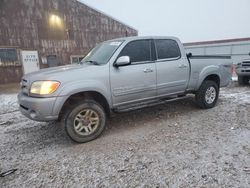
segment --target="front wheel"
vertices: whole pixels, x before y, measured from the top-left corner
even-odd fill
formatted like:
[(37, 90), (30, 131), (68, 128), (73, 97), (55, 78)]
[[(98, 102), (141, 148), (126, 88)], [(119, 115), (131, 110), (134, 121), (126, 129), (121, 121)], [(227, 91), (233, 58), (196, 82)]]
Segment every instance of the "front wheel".
[(219, 94), (219, 87), (217, 83), (213, 81), (209, 80), (205, 80), (202, 84), (197, 92), (195, 97), (196, 99), (197, 105), (201, 108), (206, 109), (213, 108), (215, 105), (217, 101)]
[(96, 139), (103, 131), (106, 125), (106, 117), (105, 112), (101, 105), (92, 100), (87, 100), (79, 103), (72, 107), (65, 115), (64, 119), (63, 119), (65, 126), (66, 133), (67, 133), (70, 138), (74, 141), (79, 143), (83, 143)]

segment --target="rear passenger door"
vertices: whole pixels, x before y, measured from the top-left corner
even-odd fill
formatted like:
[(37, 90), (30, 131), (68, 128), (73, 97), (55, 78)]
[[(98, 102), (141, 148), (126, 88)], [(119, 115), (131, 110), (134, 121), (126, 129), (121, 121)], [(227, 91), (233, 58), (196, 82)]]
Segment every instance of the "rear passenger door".
[(177, 93), (184, 92), (187, 86), (189, 75), (189, 65), (187, 60), (181, 56), (181, 52), (178, 44), (175, 40), (169, 39), (156, 39), (155, 42), (156, 53), (157, 59), (156, 63), (157, 77), (157, 94), (158, 96), (162, 96)]
[(111, 66), (110, 73), (110, 78), (112, 95), (113, 105), (116, 106), (121, 106), (131, 102), (139, 102), (140, 100), (144, 100), (156, 96), (156, 69), (154, 60), (152, 52), (153, 40), (138, 40), (130, 42), (123, 48), (118, 57), (125, 56), (130, 56), (131, 65), (117, 67)]

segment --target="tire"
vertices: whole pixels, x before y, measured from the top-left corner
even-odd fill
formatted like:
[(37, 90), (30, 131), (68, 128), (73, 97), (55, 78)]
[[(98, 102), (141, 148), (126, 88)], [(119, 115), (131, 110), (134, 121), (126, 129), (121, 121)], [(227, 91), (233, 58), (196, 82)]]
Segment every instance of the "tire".
[(213, 81), (209, 80), (205, 80), (201, 85), (195, 96), (196, 102), (199, 107), (203, 109), (207, 109), (212, 108), (216, 105), (218, 99), (219, 93), (219, 87), (217, 83)]
[(93, 100), (85, 100), (73, 106), (66, 112), (64, 118), (63, 116), (63, 121), (67, 135), (74, 141), (78, 143), (83, 143), (88, 142), (97, 138), (97, 137), (101, 135), (101, 134), (105, 128), (106, 124), (106, 115), (104, 110), (103, 107)]
[(249, 82), (249, 78), (244, 76), (238, 76), (238, 84), (241, 85), (247, 85)]

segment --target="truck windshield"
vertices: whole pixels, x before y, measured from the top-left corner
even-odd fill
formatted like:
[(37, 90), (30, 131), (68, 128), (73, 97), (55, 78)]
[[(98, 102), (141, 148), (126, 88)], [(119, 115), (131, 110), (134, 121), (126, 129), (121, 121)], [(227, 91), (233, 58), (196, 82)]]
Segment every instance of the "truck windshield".
[(88, 53), (84, 59), (82, 59), (81, 64), (84, 63), (92, 63), (96, 65), (106, 64), (112, 56), (113, 54), (123, 42), (122, 40), (117, 40), (119, 41), (114, 41), (104, 42), (99, 44)]

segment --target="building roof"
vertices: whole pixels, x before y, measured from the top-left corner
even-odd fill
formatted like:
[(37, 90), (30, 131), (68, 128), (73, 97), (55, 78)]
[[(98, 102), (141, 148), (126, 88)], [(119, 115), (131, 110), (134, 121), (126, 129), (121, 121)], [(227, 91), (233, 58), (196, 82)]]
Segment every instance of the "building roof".
[(250, 41), (250, 37), (248, 38), (242, 38), (230, 39), (218, 40), (206, 41), (194, 42), (184, 43), (184, 46), (191, 46), (202, 45), (217, 44), (225, 43), (236, 42), (241, 42)]
[(117, 19), (113, 17), (102, 11), (97, 9), (90, 5), (85, 2), (84, 2), (81, 0), (75, 0), (78, 2), (88, 7), (93, 10), (102, 14), (120, 23), (121, 24), (122, 24), (127, 27), (136, 31), (137, 32), (139, 31), (135, 28)]

